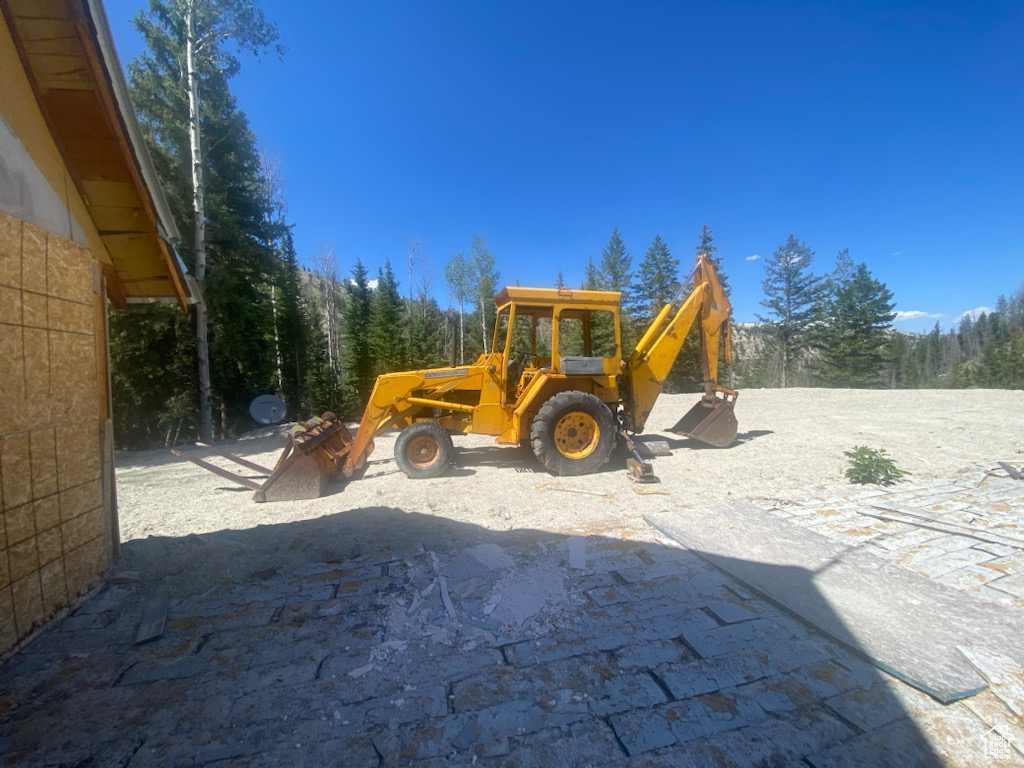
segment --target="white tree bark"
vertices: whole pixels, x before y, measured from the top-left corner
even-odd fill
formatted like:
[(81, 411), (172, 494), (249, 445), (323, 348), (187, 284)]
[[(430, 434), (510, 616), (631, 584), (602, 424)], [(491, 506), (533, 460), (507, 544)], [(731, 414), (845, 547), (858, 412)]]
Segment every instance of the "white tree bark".
[(485, 355), (488, 354), (488, 331), (486, 319), (485, 302), (483, 295), (480, 295), (480, 308), (482, 331), (482, 337), (483, 351)]
[(322, 250), (318, 257), (318, 266), (320, 274), (320, 292), (322, 301), (323, 325), (327, 340), (329, 365), (332, 372), (337, 373), (340, 366), (340, 336), (338, 330), (337, 312), (338, 308), (337, 304), (338, 284), (336, 268), (336, 256), (332, 247)]
[(283, 393), (283, 367), (282, 356), (279, 333), (279, 321), (276, 303), (276, 287), (271, 285), (270, 290), (275, 354), (277, 389), (277, 393)]
[(462, 365), (465, 363), (464, 349), (464, 301), (460, 296), (459, 333), (460, 353), (459, 360), (459, 364)]
[(208, 314), (205, 298), (206, 260), (205, 204), (199, 107), (200, 99), (198, 76), (195, 59), (196, 38), (195, 25), (195, 0), (188, 0), (185, 11), (186, 43), (186, 65), (189, 111), (189, 138), (190, 142), (193, 198), (194, 234), (194, 269), (197, 288), (196, 305), (196, 329), (199, 393), (199, 438), (206, 443), (212, 440), (212, 412), (208, 332)]

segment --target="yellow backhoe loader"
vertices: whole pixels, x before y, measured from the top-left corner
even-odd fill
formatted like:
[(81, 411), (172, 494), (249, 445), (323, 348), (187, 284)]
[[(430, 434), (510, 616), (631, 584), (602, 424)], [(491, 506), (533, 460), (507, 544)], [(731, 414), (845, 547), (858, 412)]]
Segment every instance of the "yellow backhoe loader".
[(730, 306), (711, 260), (699, 255), (690, 293), (676, 310), (667, 303), (650, 324), (627, 359), (622, 359), (620, 292), (507, 287), (496, 296), (497, 312), (492, 347), (472, 364), (387, 374), (378, 377), (354, 437), (332, 412), (296, 426), (273, 470), (205, 445), (207, 452), (262, 474), (245, 477), (182, 451), (177, 454), (254, 492), (255, 501), (317, 498), (339, 473), (350, 479), (362, 475), (379, 431), (390, 428), (401, 429), (394, 448), (397, 465), (410, 478), (429, 478), (443, 474), (453, 454), (452, 434), (493, 434), (499, 444), (528, 446), (546, 470), (558, 475), (584, 475), (605, 466), (620, 441), (632, 455), (626, 459), (633, 480), (653, 480), (653, 472), (631, 436), (643, 431), (654, 404), (694, 322), (700, 325), (704, 396), (669, 430), (719, 448), (733, 444), (738, 430), (734, 410), (737, 392), (717, 384), (719, 354), (731, 361)]
[(363, 473), (376, 434), (386, 428), (400, 429), (394, 455), (401, 470), (411, 478), (432, 478), (444, 472), (453, 452), (452, 435), (470, 433), (494, 435), (498, 444), (528, 445), (546, 470), (558, 475), (581, 475), (596, 471), (607, 463), (620, 439), (636, 452), (630, 436), (643, 431), (652, 408), (694, 322), (700, 323), (705, 391), (700, 400), (671, 430), (719, 448), (733, 443), (738, 429), (733, 409), (738, 393), (717, 384), (720, 346), (727, 361), (731, 359), (730, 306), (711, 261), (704, 255), (698, 255), (692, 290), (677, 310), (665, 304), (626, 359), (621, 356), (620, 292), (507, 287), (496, 296), (497, 316), (491, 349), (469, 365), (386, 374), (377, 378), (356, 434), (341, 451), (343, 476), (353, 478)]

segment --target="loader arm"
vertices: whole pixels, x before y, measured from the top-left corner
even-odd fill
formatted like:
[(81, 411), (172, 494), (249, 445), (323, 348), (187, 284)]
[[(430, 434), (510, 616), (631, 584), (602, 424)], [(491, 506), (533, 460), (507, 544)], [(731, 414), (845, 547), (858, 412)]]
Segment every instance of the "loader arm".
[(649, 415), (695, 321), (700, 317), (702, 365), (706, 399), (714, 398), (716, 391), (723, 391), (717, 384), (719, 352), (724, 342), (724, 358), (731, 362), (732, 352), (730, 331), (728, 322), (731, 308), (714, 266), (704, 253), (698, 257), (693, 279), (694, 287), (673, 315), (671, 305), (665, 305), (645, 332), (625, 365), (628, 388), (625, 405), (629, 428), (636, 432), (642, 431)]
[(417, 415), (425, 409), (453, 413), (472, 413), (475, 409), (473, 405), (445, 400), (445, 396), (458, 387), (468, 383), (478, 392), (479, 384), (472, 383), (484, 375), (487, 365), (475, 364), (455, 368), (433, 369), (386, 374), (377, 377), (356, 433), (349, 446), (342, 471), (345, 477), (351, 477), (362, 469), (373, 450), (373, 437), (387, 426), (404, 427), (411, 423)]

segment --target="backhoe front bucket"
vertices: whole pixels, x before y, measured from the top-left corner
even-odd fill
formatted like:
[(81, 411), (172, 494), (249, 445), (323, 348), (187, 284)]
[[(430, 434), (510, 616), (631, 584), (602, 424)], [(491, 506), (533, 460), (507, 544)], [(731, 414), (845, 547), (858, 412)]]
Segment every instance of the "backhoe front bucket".
[(737, 392), (720, 387), (719, 389), (703, 397), (672, 427), (668, 431), (685, 436), (714, 447), (724, 448), (735, 442), (738, 426), (734, 411)]
[(325, 494), (331, 481), (340, 474), (340, 468), (352, 442), (351, 435), (345, 426), (333, 413), (327, 412), (320, 417), (299, 423), (288, 437), (288, 441), (269, 477), (254, 493), (254, 500), (258, 502), (280, 501), (319, 498)]

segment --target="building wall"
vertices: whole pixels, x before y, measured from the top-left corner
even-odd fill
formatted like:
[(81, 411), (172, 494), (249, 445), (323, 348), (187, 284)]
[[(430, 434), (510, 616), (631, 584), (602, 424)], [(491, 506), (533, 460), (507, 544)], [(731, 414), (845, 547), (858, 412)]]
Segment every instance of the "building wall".
[(0, 211), (0, 654), (94, 585), (110, 561), (112, 521), (110, 505), (104, 503), (105, 427), (107, 422), (105, 308), (98, 268), (88, 249)]
[(0, 14), (0, 655), (94, 585), (111, 560), (116, 529), (111, 491), (113, 479), (107, 369), (106, 304), (98, 261), (109, 263), (109, 257), (41, 113), (4, 19)]

